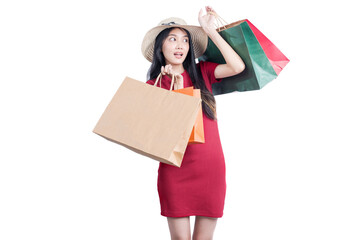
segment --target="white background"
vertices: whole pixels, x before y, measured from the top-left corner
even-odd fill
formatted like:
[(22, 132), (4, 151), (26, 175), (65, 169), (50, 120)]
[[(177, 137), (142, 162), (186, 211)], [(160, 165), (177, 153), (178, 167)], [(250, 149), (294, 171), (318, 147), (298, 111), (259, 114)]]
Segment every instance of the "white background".
[(216, 97), (218, 110), (218, 123), (227, 165), (227, 194), (224, 215), (218, 222), (214, 239), (281, 240), (360, 239), (360, 178), (359, 77), (358, 70), (359, 60), (358, 11), (354, 1), (192, 1), (106, 1), (82, 1), (78, 0), (48, 1), (8, 1), (0, 3), (0, 107), (0, 240), (19, 239), (170, 239), (166, 218), (161, 216), (156, 186), (158, 163), (95, 135), (92, 130), (125, 76), (145, 81), (147, 69), (150, 65), (141, 54), (140, 47), (144, 34), (161, 20), (173, 16), (181, 17), (190, 24), (198, 25), (197, 14), (202, 6), (211, 5), (228, 23), (247, 18), (265, 34), (291, 61), (276, 79), (259, 91), (221, 95)]

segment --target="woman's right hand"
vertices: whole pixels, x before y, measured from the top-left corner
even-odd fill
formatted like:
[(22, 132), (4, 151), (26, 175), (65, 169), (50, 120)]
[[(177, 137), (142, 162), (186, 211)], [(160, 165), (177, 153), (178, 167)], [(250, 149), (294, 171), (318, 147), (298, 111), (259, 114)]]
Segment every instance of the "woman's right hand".
[(161, 68), (161, 73), (162, 75), (166, 75), (170, 77), (171, 79), (174, 74), (174, 90), (180, 89), (183, 88), (183, 77), (182, 75), (178, 73), (174, 73), (172, 69), (172, 65), (171, 64), (167, 64), (169, 65), (163, 66)]

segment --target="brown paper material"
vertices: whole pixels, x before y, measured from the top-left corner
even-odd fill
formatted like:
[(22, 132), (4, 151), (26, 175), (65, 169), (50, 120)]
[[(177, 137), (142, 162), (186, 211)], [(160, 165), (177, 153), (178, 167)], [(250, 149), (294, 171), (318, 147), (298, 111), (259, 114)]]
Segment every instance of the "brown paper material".
[(160, 88), (126, 77), (109, 104), (102, 115), (94, 129), (93, 132), (107, 139), (122, 145), (140, 154), (165, 163), (180, 167), (187, 144), (201, 105), (201, 99), (183, 94), (170, 91)]

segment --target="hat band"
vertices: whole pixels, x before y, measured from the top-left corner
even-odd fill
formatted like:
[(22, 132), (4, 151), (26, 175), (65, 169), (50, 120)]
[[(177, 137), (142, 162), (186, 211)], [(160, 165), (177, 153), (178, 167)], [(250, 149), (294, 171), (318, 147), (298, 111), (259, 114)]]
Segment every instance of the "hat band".
[(174, 25), (180, 25), (174, 22), (170, 22), (168, 23), (163, 23), (160, 25), (165, 25), (169, 26)]

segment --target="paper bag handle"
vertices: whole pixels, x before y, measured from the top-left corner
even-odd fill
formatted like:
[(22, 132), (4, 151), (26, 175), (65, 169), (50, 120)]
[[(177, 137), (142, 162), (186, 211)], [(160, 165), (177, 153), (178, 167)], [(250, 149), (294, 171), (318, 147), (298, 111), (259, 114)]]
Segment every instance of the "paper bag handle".
[(221, 17), (215, 12), (210, 12), (208, 13), (214, 16), (216, 21), (215, 24), (214, 24), (217, 29), (218, 32), (222, 30), (226, 29), (226, 25), (228, 25), (228, 23)]
[(217, 28), (216, 31), (219, 32), (220, 32), (226, 29), (231, 28), (240, 24), (247, 21), (246, 19), (234, 22), (230, 24), (229, 24), (222, 18), (216, 13), (214, 12), (209, 12), (209, 14), (211, 14), (215, 16), (216, 23), (214, 23), (215, 27)]
[[(161, 85), (162, 73), (160, 73), (156, 79), (155, 84), (154, 82), (154, 86), (157, 86), (158, 81), (160, 80), (160, 87), (161, 89)], [(171, 91), (173, 89), (175, 77), (174, 78), (174, 73), (172, 76), (171, 85), (169, 90)]]

